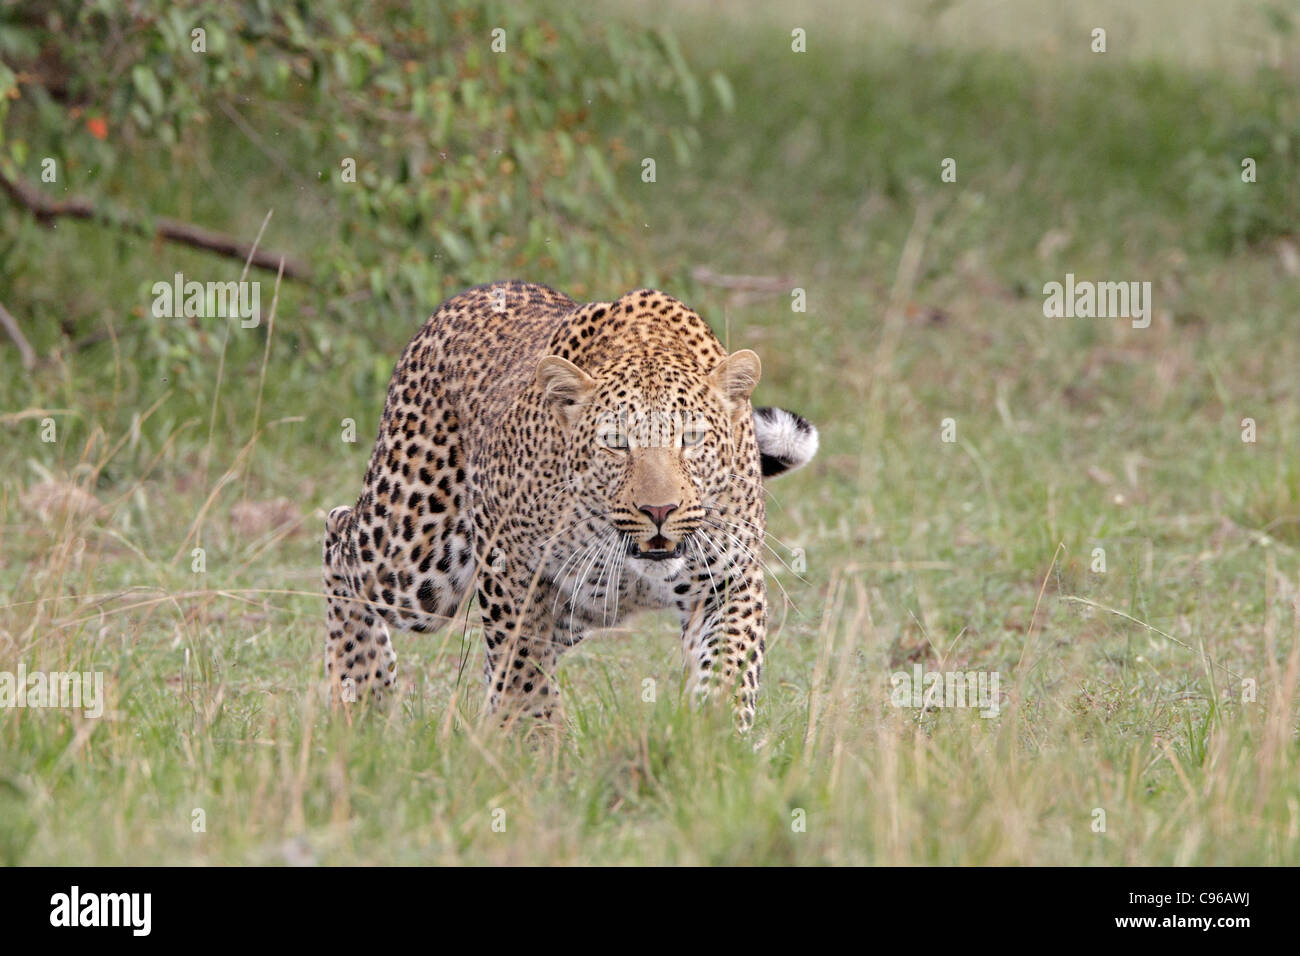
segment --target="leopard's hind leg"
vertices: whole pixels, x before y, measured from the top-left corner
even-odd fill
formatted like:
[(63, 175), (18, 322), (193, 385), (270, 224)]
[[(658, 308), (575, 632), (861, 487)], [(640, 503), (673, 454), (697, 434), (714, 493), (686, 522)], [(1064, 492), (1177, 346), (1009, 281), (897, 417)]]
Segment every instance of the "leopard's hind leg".
[(369, 690), (379, 699), (393, 687), (396, 676), (396, 656), (383, 613), (361, 594), (365, 575), (360, 570), (355, 538), (356, 525), (352, 507), (338, 507), (331, 511), (326, 522), (323, 577), (327, 608), (327, 630), (325, 646), (325, 670), (332, 698), (351, 703)]
[(436, 392), (426, 385), (432, 394), (418, 415), (393, 404), (405, 400), (402, 391), (392, 392), (357, 506), (333, 508), (325, 524), (324, 575), (328, 626), (325, 650), (326, 676), (345, 702), (369, 691), (380, 696), (394, 688), (397, 660), (388, 629), (428, 633), (438, 630), (455, 615), (470, 586), (474, 572), (473, 534), (465, 511), (465, 474), (454, 414), (436, 404)]

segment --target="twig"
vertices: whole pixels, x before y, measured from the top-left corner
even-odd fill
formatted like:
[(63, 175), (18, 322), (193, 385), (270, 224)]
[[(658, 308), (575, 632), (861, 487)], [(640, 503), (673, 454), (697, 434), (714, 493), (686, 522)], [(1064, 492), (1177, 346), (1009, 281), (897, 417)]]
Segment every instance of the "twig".
[[(1072, 595), (1062, 595), (1060, 600), (1081, 604), (1121, 617), (1167, 639), (1189, 651), (1195, 651), (1196, 649), (1166, 632), (1150, 624), (1120, 610), (1080, 597)], [(1207, 655), (1202, 648), (1200, 653), (1212, 665), (1220, 669), (1239, 680), (1244, 679), (1242, 675), (1223, 665), (1219, 664)]]
[(117, 216), (97, 206), (87, 198), (75, 197), (61, 201), (52, 200), (32, 185), (0, 175), (0, 186), (14, 201), (28, 210), (39, 221), (45, 224), (56, 218), (86, 219), (113, 225), (141, 236), (156, 237), (250, 262), (255, 266), (266, 271), (277, 272), (282, 258), (284, 262), (284, 276), (299, 281), (310, 281), (310, 271), (306, 264), (292, 257), (270, 250), (256, 250), (248, 243), (231, 236), (165, 217), (148, 220)]
[(16, 320), (1, 303), (0, 305), (0, 323), (14, 343), (20, 354), (23, 368), (30, 371), (36, 365), (36, 355), (32, 347), (24, 335)]
[(281, 155), (271, 148), (231, 103), (224, 101), (218, 101), (218, 107), (252, 143), (268, 157), (286, 177), (293, 178), (301, 184), (309, 186), (317, 186), (313, 181), (290, 168)]
[[(264, 354), (259, 376), (259, 381), (252, 430), (253, 435), (257, 436), (262, 406), (266, 371), (269, 361), (269, 357), (282, 275), (282, 272), (277, 278), (268, 319), (267, 332)], [(246, 501), (249, 478), (251, 474), (251, 468), (245, 472), (244, 478), (243, 497)]]
[[(224, 379), (224, 369), (233, 319), (233, 315), (227, 318), (216, 377), (208, 436), (203, 455), (203, 483), (206, 484), (215, 431), (215, 420), (217, 416), (220, 395)], [(273, 213), (273, 207), (267, 213), (253, 241), (239, 281), (244, 282), (253, 259), (257, 252), (264, 231)], [(283, 261), (279, 268), (283, 269)]]
[(776, 276), (735, 275), (716, 273), (706, 267), (696, 267), (692, 273), (692, 278), (701, 284), (736, 290), (776, 293), (789, 291), (794, 280), (788, 277)]

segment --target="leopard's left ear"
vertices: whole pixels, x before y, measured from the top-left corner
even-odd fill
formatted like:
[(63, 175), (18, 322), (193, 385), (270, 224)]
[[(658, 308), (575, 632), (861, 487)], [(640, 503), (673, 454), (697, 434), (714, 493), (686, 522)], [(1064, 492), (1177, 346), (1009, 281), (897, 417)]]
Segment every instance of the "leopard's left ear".
[(710, 381), (723, 395), (729, 403), (733, 417), (739, 418), (748, 413), (748, 401), (761, 376), (761, 363), (757, 354), (749, 349), (742, 349), (731, 354), (715, 367), (710, 374)]
[(596, 384), (595, 380), (578, 366), (558, 355), (548, 355), (539, 362), (536, 371), (536, 380), (543, 393), (543, 397), (565, 424), (570, 426), (576, 420), (580, 406), (586, 404), (589, 396)]

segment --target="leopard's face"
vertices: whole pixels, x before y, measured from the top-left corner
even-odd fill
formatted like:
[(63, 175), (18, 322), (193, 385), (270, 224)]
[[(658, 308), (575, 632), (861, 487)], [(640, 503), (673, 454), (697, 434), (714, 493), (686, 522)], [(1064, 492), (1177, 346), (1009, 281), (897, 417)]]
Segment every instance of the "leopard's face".
[(709, 516), (733, 489), (738, 428), (749, 419), (748, 390), (757, 379), (758, 361), (751, 351), (731, 356), (710, 373), (688, 363), (656, 362), (614, 362), (590, 375), (558, 356), (542, 360), (538, 376), (565, 433), (563, 454), (571, 488), (581, 512), (604, 520), (612, 532), (610, 548), (624, 551), (630, 569), (644, 577), (663, 580), (680, 572), (690, 551), (716, 547)]

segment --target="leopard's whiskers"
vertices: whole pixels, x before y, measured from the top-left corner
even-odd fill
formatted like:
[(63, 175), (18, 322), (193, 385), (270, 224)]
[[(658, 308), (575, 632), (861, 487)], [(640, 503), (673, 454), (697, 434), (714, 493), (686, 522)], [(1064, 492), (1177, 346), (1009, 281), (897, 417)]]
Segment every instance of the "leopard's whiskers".
[(592, 553), (590, 558), (582, 569), (581, 576), (576, 584), (570, 600), (569, 631), (572, 632), (574, 618), (583, 586), (587, 583), (587, 577), (603, 549), (606, 539), (617, 532), (611, 529), (599, 537), (594, 545), (589, 549)]
[[(789, 565), (778, 551), (767, 541), (768, 537), (786, 550), (794, 550), (790, 545), (753, 523), (741, 519), (727, 520), (721, 511), (715, 508), (705, 508), (713, 513), (712, 523), (721, 523), (738, 532), (762, 535), (762, 544), (788, 571), (805, 583), (810, 583)], [(705, 520), (710, 520), (707, 516)]]
[(794, 608), (797, 613), (802, 613), (798, 606), (790, 597), (784, 586), (773, 570), (758, 553), (742, 541), (722, 524), (717, 522), (708, 522), (711, 526), (716, 528), (729, 537), (737, 547), (741, 549), (747, 558), (758, 563), (762, 568), (776, 583), (786, 601)]
[(622, 544), (623, 534), (616, 529), (605, 562), (605, 586), (603, 594), (602, 617), (602, 624), (607, 627), (609, 623), (609, 601), (610, 589), (613, 582), (613, 573), (617, 555), (616, 549)]
[(561, 566), (554, 579), (556, 594), (552, 608), (552, 615), (556, 612), (560, 599), (565, 596), (564, 584), (568, 577), (567, 570), (572, 563), (575, 574), (590, 550), (595, 547), (597, 542), (589, 542), (586, 546), (570, 554)]
[(706, 556), (700, 543), (696, 541), (694, 535), (699, 534), (707, 540), (707, 536), (703, 535), (699, 530), (687, 538), (695, 549), (705, 570), (709, 577), (711, 592), (717, 593), (716, 583), (713, 577), (711, 563)]
[(618, 605), (621, 592), (621, 582), (622, 572), (625, 566), (627, 558), (626, 535), (620, 532), (620, 547), (616, 553), (617, 565), (615, 582), (614, 586), (615, 590), (615, 599), (614, 620), (616, 624), (618, 620)]

